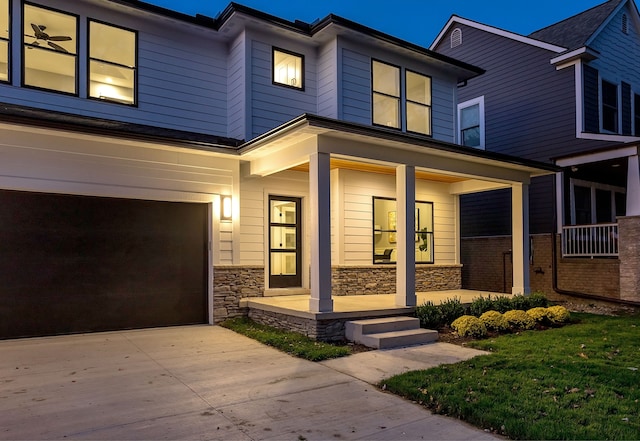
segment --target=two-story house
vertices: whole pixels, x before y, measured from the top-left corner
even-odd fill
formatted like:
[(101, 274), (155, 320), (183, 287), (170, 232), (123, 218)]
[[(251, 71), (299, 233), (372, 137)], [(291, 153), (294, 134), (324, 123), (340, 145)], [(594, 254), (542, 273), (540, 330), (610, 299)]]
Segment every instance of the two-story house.
[(532, 177), (555, 172), (555, 166), (456, 145), (457, 85), (484, 73), (481, 69), (333, 15), (313, 23), (292, 22), (232, 3), (215, 18), (186, 15), (134, 0), (0, 0), (0, 338), (195, 323), (211, 323), (246, 312), (245, 298), (296, 294), (305, 296), (308, 334), (333, 339), (332, 328), (317, 323), (323, 318), (333, 319), (333, 296), (352, 294), (395, 294), (395, 306), (408, 309), (416, 305), (416, 292), (461, 288), (459, 195), (499, 188), (509, 191), (513, 209), (513, 293), (529, 292), (527, 190)]
[[(638, 156), (640, 129), (640, 20), (634, 0), (611, 0), (526, 36), (456, 16), (451, 17), (430, 47), (434, 51), (480, 66), (486, 73), (463, 83), (458, 91), (458, 138), (462, 144), (487, 151), (505, 153), (559, 165), (563, 170), (554, 176), (536, 178), (530, 188), (530, 230), (532, 237), (530, 264), (532, 289), (552, 293), (579, 295), (640, 302), (639, 245), (640, 186)], [(498, 191), (479, 195), (464, 196), (461, 201), (464, 277), (464, 286), (501, 291), (510, 271), (509, 202), (507, 193)]]

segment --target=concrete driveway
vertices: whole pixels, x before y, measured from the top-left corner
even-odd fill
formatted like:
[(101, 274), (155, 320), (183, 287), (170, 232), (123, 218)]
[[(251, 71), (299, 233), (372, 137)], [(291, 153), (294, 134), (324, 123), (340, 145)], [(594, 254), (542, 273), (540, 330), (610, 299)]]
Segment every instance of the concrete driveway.
[(0, 439), (9, 440), (77, 439), (88, 440), (268, 440), (321, 440), (358, 439), (375, 440), (428, 439), (497, 439), (489, 434), (453, 419), (435, 415), (417, 405), (381, 391), (354, 376), (354, 362), (345, 359), (346, 365), (312, 363), (289, 356), (226, 329), (214, 326), (189, 326), (157, 329), (0, 341)]

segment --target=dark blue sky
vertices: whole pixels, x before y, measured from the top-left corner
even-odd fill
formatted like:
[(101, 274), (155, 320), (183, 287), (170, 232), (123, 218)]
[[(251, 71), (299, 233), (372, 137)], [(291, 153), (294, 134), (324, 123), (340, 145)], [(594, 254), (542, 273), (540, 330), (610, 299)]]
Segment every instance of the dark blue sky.
[[(604, 2), (606, 0), (541, 0), (529, 1), (507, 0), (320, 0), (313, 1), (304, 0), (237, 0), (236, 2), (291, 21), (298, 19), (308, 23), (332, 13), (422, 46), (429, 46), (452, 14), (525, 35)], [(214, 17), (228, 5), (230, 1), (216, 0), (146, 0), (147, 2), (191, 15), (198, 13)]]

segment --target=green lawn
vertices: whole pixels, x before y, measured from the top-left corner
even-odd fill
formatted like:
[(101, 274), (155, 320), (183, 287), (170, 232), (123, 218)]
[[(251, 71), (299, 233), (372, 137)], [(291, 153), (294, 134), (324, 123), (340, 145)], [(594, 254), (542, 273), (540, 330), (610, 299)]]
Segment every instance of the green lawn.
[(559, 328), (542, 331), (531, 331), (472, 342), (468, 346), (493, 352), (467, 361), (421, 371), (410, 372), (387, 379), (380, 384), (390, 391), (420, 403), (435, 412), (462, 419), (484, 429), (489, 429), (514, 439), (640, 439), (640, 316), (614, 317), (573, 313), (572, 317), (576, 323)]

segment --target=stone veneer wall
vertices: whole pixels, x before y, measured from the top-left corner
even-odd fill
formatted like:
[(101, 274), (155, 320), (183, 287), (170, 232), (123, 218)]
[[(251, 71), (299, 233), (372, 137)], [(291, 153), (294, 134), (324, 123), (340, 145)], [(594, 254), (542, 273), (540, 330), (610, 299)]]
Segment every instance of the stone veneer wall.
[(640, 302), (640, 216), (618, 217), (619, 233), (620, 280), (620, 298), (629, 301)]
[(239, 303), (241, 298), (250, 297), (263, 297), (265, 287), (264, 274), (264, 266), (218, 265), (214, 266), (213, 297), (213, 307), (214, 323), (228, 318), (240, 316), (246, 316), (249, 312), (244, 308), (240, 308)]
[[(394, 294), (396, 290), (396, 265), (368, 265), (364, 266), (332, 266), (332, 294), (337, 296), (350, 295)], [(462, 285), (462, 265), (417, 265), (416, 270), (416, 291), (434, 291), (460, 289)]]

